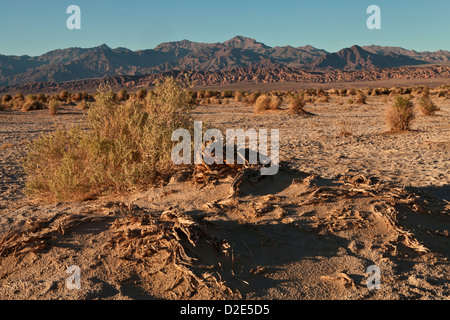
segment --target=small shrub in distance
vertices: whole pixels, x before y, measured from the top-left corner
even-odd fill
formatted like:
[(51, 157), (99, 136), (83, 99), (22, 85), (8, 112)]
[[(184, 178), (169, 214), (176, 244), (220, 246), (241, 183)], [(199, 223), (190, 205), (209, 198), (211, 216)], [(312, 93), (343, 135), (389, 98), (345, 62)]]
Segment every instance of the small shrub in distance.
[(77, 108), (81, 110), (85, 110), (89, 109), (90, 105), (87, 101), (84, 100), (82, 101), (78, 104)]
[(363, 91), (362, 90), (358, 90), (356, 94), (357, 98), (356, 96), (356, 103), (361, 104), (366, 104), (366, 101), (367, 97)]
[(59, 100), (62, 101), (67, 101), (67, 100), (69, 97), (69, 92), (65, 90), (63, 91), (59, 94)]
[(261, 113), (268, 110), (270, 107), (271, 99), (272, 98), (267, 95), (260, 95), (256, 100), (254, 104), (255, 109), (254, 110), (256, 114)]
[(352, 133), (352, 128), (351, 124), (347, 121), (343, 120), (341, 121), (337, 121), (336, 123), (336, 127), (338, 132), (338, 136), (350, 136), (354, 133)]
[(235, 92), (234, 99), (235, 103), (243, 102), (243, 98), (245, 97), (244, 93), (241, 91), (239, 90)]
[(200, 99), (204, 99), (205, 97), (205, 90), (199, 90), (197, 93), (197, 98)]
[(278, 110), (282, 103), (282, 99), (278, 96), (271, 96), (270, 99), (269, 106), (271, 110)]
[(52, 115), (57, 115), (60, 107), (60, 103), (56, 100), (51, 100), (49, 103), (49, 114)]
[(13, 99), (11, 95), (9, 94), (5, 94), (7, 95), (3, 96), (2, 100), (4, 103), (8, 103), (9, 102)]
[(147, 96), (147, 92), (148, 93), (146, 89), (142, 88), (137, 92), (137, 98), (140, 100), (142, 100)]
[(298, 94), (299, 95), (294, 95), (289, 99), (288, 112), (291, 114), (297, 114), (304, 113), (304, 111), (303, 109), (306, 103), (302, 96)]
[(42, 109), (42, 105), (43, 106), (38, 100), (37, 102), (36, 96), (30, 95), (29, 95), (23, 103), (21, 107), (21, 108), (23, 112), (27, 112), (33, 110), (37, 110)]
[(83, 94), (80, 92), (76, 93), (76, 94), (72, 96), (72, 100), (77, 102), (82, 100), (83, 98)]
[(24, 101), (24, 97), (22, 93), (16, 93), (18, 94), (14, 95), (13, 99), (16, 101)]
[(387, 109), (385, 116), (387, 122), (391, 130), (396, 131), (405, 131), (410, 129), (410, 126), (415, 117), (415, 115), (413, 107), (413, 103), (410, 98), (400, 96), (396, 96), (392, 105), (392, 106)]
[(129, 96), (126, 90), (124, 89), (122, 89), (117, 95), (117, 99), (120, 101), (124, 101), (128, 99), (129, 97)]
[(222, 100), (218, 98), (214, 97), (212, 98), (210, 98), (210, 103), (215, 105), (219, 105), (222, 104)]
[(435, 112), (439, 110), (439, 108), (435, 105), (431, 99), (428, 94), (423, 94), (419, 101), (419, 109), (423, 115), (427, 116), (435, 114)]
[(254, 105), (256, 101), (260, 95), (260, 93), (258, 92), (253, 92), (251, 93), (246, 96), (247, 104), (250, 105)]
[(330, 97), (327, 95), (325, 95), (321, 97), (317, 100), (317, 102), (322, 103), (326, 103), (330, 102)]
[(226, 91), (222, 91), (221, 94), (221, 98), (232, 98), (233, 96), (233, 92), (228, 90), (224, 90)]

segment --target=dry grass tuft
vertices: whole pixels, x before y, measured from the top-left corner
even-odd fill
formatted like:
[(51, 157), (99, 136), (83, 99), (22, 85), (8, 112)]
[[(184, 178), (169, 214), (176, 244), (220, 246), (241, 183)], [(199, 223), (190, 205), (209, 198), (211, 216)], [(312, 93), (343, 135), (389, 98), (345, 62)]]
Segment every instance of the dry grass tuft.
[(55, 100), (51, 100), (49, 104), (49, 114), (52, 115), (57, 115), (60, 107), (60, 103), (57, 101)]
[(389, 126), (392, 131), (405, 131), (410, 129), (410, 126), (415, 117), (415, 114), (413, 108), (413, 103), (409, 97), (405, 98), (401, 96), (396, 96), (393, 105), (386, 110), (385, 117), (387, 122)]
[(270, 97), (269, 108), (272, 110), (278, 110), (280, 107), (282, 103), (282, 99), (279, 97), (274, 95)]
[(335, 125), (338, 133), (338, 136), (352, 136), (353, 134), (353, 132), (351, 123), (345, 120), (339, 120), (341, 121), (337, 121)]
[(294, 95), (289, 99), (288, 112), (291, 114), (300, 114), (305, 112), (304, 110), (304, 106), (307, 104), (301, 95)]
[(254, 104), (255, 109), (254, 110), (255, 114), (258, 114), (266, 111), (269, 110), (271, 103), (271, 98), (267, 95), (260, 95), (256, 100)]
[(366, 104), (366, 101), (367, 97), (363, 91), (362, 90), (358, 90), (356, 93), (356, 103), (361, 104)]
[(439, 108), (433, 102), (429, 96), (428, 94), (425, 94), (420, 98), (418, 106), (421, 113), (425, 116), (427, 116), (434, 115), (437, 110), (438, 112)]

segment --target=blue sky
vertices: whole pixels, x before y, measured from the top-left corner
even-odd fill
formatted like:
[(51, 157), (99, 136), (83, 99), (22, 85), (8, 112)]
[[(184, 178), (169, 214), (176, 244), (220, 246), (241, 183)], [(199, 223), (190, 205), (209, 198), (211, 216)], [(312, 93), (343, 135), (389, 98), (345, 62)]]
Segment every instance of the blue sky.
[[(450, 50), (450, 0), (430, 0), (426, 1), (408, 0), (317, 0), (313, 1), (261, 0), (220, 1), (210, 0), (167, 0), (163, 1), (141, 0), (115, 1), (107, 0), (0, 0), (0, 54), (17, 55), (39, 55), (54, 49), (73, 47), (92, 47), (105, 43), (113, 48), (121, 46), (134, 50), (153, 48), (160, 43), (185, 39), (200, 42), (223, 42), (237, 35), (251, 37), (270, 46), (295, 46), (310, 45), (333, 52), (354, 44), (363, 45), (376, 44), (386, 46), (396, 46), (422, 51)], [(72, 4), (79, 5), (82, 15), (82, 30), (67, 30), (66, 21), (69, 16), (66, 12), (67, 7)], [(365, 22), (369, 16), (366, 12), (368, 6), (374, 4), (380, 6), (382, 15), (381, 30), (368, 30)]]

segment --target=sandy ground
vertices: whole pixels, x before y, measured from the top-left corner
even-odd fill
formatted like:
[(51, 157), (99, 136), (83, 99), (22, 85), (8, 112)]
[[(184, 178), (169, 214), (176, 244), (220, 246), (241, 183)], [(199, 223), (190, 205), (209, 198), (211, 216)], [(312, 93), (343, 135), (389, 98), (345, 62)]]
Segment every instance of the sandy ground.
[[(249, 170), (233, 197), (229, 190), (238, 173), (212, 175), (209, 184), (193, 184), (198, 172), (187, 171), (175, 177), (165, 186), (125, 196), (112, 197), (78, 203), (36, 204), (22, 194), (25, 179), (20, 164), (20, 155), (26, 151), (26, 141), (57, 127), (82, 122), (82, 112), (74, 108), (66, 108), (56, 117), (49, 116), (47, 110), (24, 113), (17, 111), (0, 112), (0, 298), (5, 299), (409, 299), (448, 299), (450, 292), (450, 250), (448, 234), (450, 226), (450, 100), (435, 100), (441, 110), (431, 117), (418, 116), (409, 133), (388, 133), (382, 116), (388, 101), (370, 96), (367, 105), (349, 105), (344, 96), (327, 103), (308, 104), (305, 108), (311, 116), (295, 116), (282, 112), (253, 115), (253, 108), (240, 105), (199, 106), (192, 115), (212, 127), (224, 130), (229, 128), (280, 129), (281, 171), (274, 177), (259, 177), (257, 168)], [(369, 290), (367, 268), (374, 265), (380, 268), (380, 290)], [(79, 266), (81, 288), (69, 290), (67, 268), (72, 265)], [(338, 135), (343, 125), (351, 135)]]

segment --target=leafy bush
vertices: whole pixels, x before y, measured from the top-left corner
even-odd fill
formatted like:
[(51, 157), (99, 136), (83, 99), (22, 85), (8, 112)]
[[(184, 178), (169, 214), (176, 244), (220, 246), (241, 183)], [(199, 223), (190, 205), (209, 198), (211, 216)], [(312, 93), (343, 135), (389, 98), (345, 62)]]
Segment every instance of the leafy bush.
[(155, 95), (147, 95), (143, 101), (128, 101), (121, 103), (117, 101), (115, 95), (109, 88), (100, 88), (96, 96), (96, 100), (87, 112), (87, 131), (77, 127), (66, 130), (59, 130), (47, 136), (40, 137), (30, 145), (30, 151), (24, 161), (24, 168), (27, 175), (26, 193), (33, 197), (59, 201), (80, 200), (113, 192), (128, 191), (154, 183), (172, 170), (171, 152), (175, 142), (171, 141), (173, 130), (184, 128), (193, 131), (193, 125), (190, 115), (191, 105), (187, 89), (170, 76), (161, 82), (156, 82)]
[(385, 116), (390, 129), (396, 131), (400, 131), (409, 130), (411, 123), (415, 117), (415, 114), (413, 108), (413, 104), (410, 98), (405, 98), (401, 96), (396, 96), (394, 102), (394, 103), (391, 107), (387, 109)]

